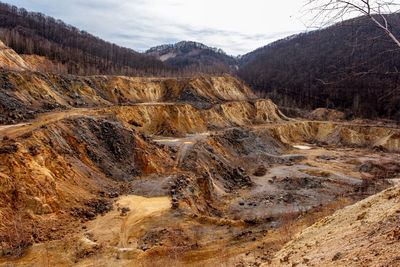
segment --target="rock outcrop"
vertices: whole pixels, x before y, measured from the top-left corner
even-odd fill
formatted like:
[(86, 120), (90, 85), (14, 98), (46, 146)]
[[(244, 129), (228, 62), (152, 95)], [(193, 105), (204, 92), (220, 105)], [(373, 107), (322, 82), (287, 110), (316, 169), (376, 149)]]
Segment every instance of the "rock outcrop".
[(27, 64), (23, 58), (13, 50), (5, 45), (1, 40), (0, 43), (0, 68), (10, 70), (18, 71), (29, 70), (29, 64)]
[(44, 74), (29, 72), (13, 72), (1, 71), (0, 76), (0, 104), (1, 110), (0, 123), (18, 122), (32, 117), (32, 114), (59, 109), (64, 109), (88, 107), (101, 107), (119, 105), (133, 105), (141, 103), (186, 103), (194, 105), (198, 109), (208, 109), (216, 104), (231, 101), (247, 101), (256, 98), (249, 88), (240, 83), (235, 79), (229, 76), (213, 77), (179, 78), (172, 79), (164, 78), (142, 78), (101, 76), (83, 77), (52, 74)]

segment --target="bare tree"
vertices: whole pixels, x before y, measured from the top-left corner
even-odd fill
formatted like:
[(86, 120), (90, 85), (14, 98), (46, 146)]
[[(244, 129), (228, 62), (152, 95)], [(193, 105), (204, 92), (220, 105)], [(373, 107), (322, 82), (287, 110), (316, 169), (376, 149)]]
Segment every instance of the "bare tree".
[(305, 6), (307, 10), (312, 12), (311, 26), (316, 27), (314, 26), (324, 27), (332, 24), (336, 22), (345, 20), (355, 16), (367, 16), (376, 26), (384, 31), (399, 48), (400, 44), (399, 38), (396, 37), (390, 29), (387, 19), (388, 14), (399, 12), (400, 3), (396, 0), (306, 0)]

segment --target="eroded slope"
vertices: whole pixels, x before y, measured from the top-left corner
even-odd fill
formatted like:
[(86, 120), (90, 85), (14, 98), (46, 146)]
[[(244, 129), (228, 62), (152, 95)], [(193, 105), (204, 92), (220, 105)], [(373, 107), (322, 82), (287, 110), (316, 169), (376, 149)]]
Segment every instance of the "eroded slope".
[(189, 103), (200, 109), (209, 108), (218, 103), (223, 103), (227, 101), (247, 101), (255, 98), (250, 89), (229, 76), (215, 77), (205, 77), (174, 79), (152, 78), (137, 78), (117, 76), (97, 76), (85, 77), (35, 73), (29, 72), (6, 72), (1, 72), (0, 91), (1, 124), (13, 123), (33, 118), (35, 114), (60, 109), (69, 109), (75, 107), (99, 107), (119, 105), (130, 105), (140, 103)]
[(301, 232), (278, 253), (272, 263), (272, 265), (291, 266), (294, 264), (298, 266), (322, 266), (398, 266), (400, 260), (398, 254), (400, 243), (400, 230), (399, 225), (400, 203), (400, 187), (396, 186), (392, 188), (338, 211), (331, 216), (327, 217), (310, 227)]
[(20, 71), (29, 69), (29, 65), (24, 61), (24, 59), (13, 50), (8, 47), (1, 41), (0, 42), (0, 68), (18, 71)]
[(201, 77), (190, 79), (166, 79), (94, 76), (84, 77), (26, 72), (3, 72), (1, 93), (2, 123), (21, 122), (17, 124), (0, 126), (0, 205), (1, 209), (0, 238), (2, 250), (1, 264), (29, 265), (39, 262), (49, 266), (90, 266), (94, 265), (121, 266), (210, 265), (257, 265), (270, 262), (274, 253), (289, 239), (292, 231), (306, 227), (317, 219), (346, 204), (355, 202), (390, 186), (399, 176), (400, 130), (395, 128), (339, 122), (324, 122), (300, 121), (286, 118), (270, 100), (256, 99), (249, 89), (231, 77)]
[[(271, 231), (284, 223), (287, 214), (298, 214), (346, 198), (353, 201), (387, 186), (387, 182), (375, 181), (371, 187), (363, 187), (363, 175), (375, 174), (372, 170), (362, 173), (353, 169), (372, 160), (377, 167), (383, 159), (390, 165), (399, 160), (386, 152), (367, 152), (374, 148), (400, 151), (396, 145), (396, 129), (392, 129), (355, 126), (338, 123), (289, 121), (279, 115), (275, 106), (268, 101), (258, 101), (253, 104), (245, 102), (233, 102), (216, 106), (208, 110), (198, 110), (188, 105), (167, 105), (163, 104), (84, 109), (86, 116), (80, 114), (79, 109), (45, 115), (25, 125), (5, 126), (1, 130), (3, 140), (1, 150), (2, 172), (2, 214), (4, 218), (2, 229), (3, 248), (6, 252), (26, 245), (20, 241), (37, 243), (21, 261), (30, 262), (46, 250), (53, 264), (69, 266), (75, 264), (85, 266), (93, 260), (93, 255), (101, 255), (107, 263), (132, 265), (132, 261), (146, 262), (150, 258), (171, 261), (170, 255), (175, 255), (175, 260), (184, 264), (202, 263), (219, 264), (220, 247), (231, 246), (223, 261), (255, 249), (254, 245), (261, 247), (257, 253), (270, 250), (264, 245)], [(136, 222), (137, 204), (114, 204), (114, 211), (103, 217), (95, 216), (110, 211), (114, 197), (120, 194), (132, 194), (146, 196), (151, 204), (154, 197), (168, 197), (167, 209)], [(15, 240), (8, 235), (15, 222), (20, 222), (17, 231), (24, 231), (24, 239)], [(141, 230), (124, 230), (124, 216), (132, 217)], [(314, 142), (310, 151), (288, 150), (292, 145)], [(69, 248), (74, 252), (61, 258), (55, 257), (66, 244), (75, 244)], [(112, 225), (120, 231), (96, 232), (103, 223)], [(168, 122), (171, 131), (160, 133), (160, 121)], [(230, 112), (216, 112), (225, 104)], [(377, 153), (374, 157), (363, 159), (368, 153)], [(398, 168), (394, 167), (392, 174), (396, 175)], [(346, 149), (346, 145), (360, 148)], [(392, 139), (389, 143), (377, 142)], [(16, 247), (10, 248), (10, 240)], [(94, 224), (84, 222), (94, 220)]]

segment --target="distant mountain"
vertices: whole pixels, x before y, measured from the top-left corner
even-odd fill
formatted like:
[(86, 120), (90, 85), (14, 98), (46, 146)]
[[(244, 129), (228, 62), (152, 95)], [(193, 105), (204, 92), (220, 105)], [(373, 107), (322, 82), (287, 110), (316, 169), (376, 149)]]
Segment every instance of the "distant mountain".
[(226, 72), (230, 73), (237, 69), (238, 64), (237, 59), (226, 54), (223, 50), (207, 46), (201, 43), (189, 41), (182, 41), (175, 44), (162, 45), (151, 48), (145, 52), (146, 54), (162, 61), (170, 66), (176, 67), (182, 69), (197, 69), (202, 72)]
[[(345, 110), (358, 116), (374, 117), (379, 116), (400, 120), (400, 49), (379, 29), (368, 19), (364, 17), (360, 17), (323, 29), (290, 37), (276, 42), (252, 52), (241, 58), (241, 67), (237, 74), (242, 79), (254, 90), (272, 98), (278, 104), (282, 106), (313, 108), (324, 107)], [(400, 14), (393, 14), (386, 17), (394, 34), (400, 38)]]

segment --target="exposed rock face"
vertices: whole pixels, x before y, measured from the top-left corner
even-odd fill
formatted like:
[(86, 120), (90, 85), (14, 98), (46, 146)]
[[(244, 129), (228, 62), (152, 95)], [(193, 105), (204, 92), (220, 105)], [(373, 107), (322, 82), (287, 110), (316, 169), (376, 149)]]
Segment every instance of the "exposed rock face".
[(0, 42), (0, 68), (12, 70), (17, 71), (28, 70), (30, 65), (26, 63), (23, 58), (19, 55), (13, 50), (8, 47), (1, 41)]
[[(34, 216), (50, 213), (69, 212), (68, 210), (74, 207), (82, 209), (84, 215), (87, 208), (82, 203), (86, 202), (96, 196), (98, 191), (124, 191), (116, 181), (131, 181), (141, 175), (163, 172), (164, 168), (173, 164), (170, 152), (154, 144), (146, 142), (144, 136), (126, 128), (120, 123), (103, 118), (94, 119), (79, 117), (73, 120), (67, 119), (36, 129), (28, 135), (2, 142), (0, 158), (1, 163), (0, 172), (2, 183), (0, 193), (1, 199), (0, 204), (4, 218), (16, 213), (21, 214), (30, 213)], [(0, 227), (3, 236), (7, 230)]]
[(309, 114), (309, 118), (313, 120), (326, 121), (340, 121), (345, 119), (345, 115), (343, 112), (336, 110), (329, 109), (323, 108), (319, 108), (317, 109), (316, 109)]
[[(108, 193), (138, 191), (129, 184), (139, 178), (154, 175), (172, 175), (170, 195), (175, 208), (189, 211), (200, 216), (222, 217), (225, 212), (221, 205), (224, 198), (238, 191), (255, 186), (248, 172), (262, 164), (288, 163), (278, 154), (293, 143), (308, 141), (347, 146), (385, 147), (388, 151), (399, 151), (399, 133), (394, 129), (325, 122), (301, 122), (288, 120), (270, 100), (234, 101), (214, 104), (209, 109), (196, 109), (192, 105), (166, 103), (100, 108), (73, 109), (42, 115), (30, 124), (0, 128), (2, 141), (0, 152), (2, 187), (0, 194), (2, 213), (7, 219), (19, 214), (32, 214), (35, 222), (40, 223), (44, 214), (71, 213), (72, 218), (94, 219), (96, 215), (95, 209), (85, 205), (98, 196), (109, 197)], [(152, 134), (167, 136), (181, 136), (206, 134), (202, 139), (190, 141), (193, 145), (183, 143), (179, 149), (154, 142)], [(290, 180), (275, 184), (291, 190), (296, 187), (320, 188), (306, 179), (300, 179), (295, 183)], [(293, 201), (293, 195), (283, 195), (282, 200)], [(6, 223), (1, 230), (4, 238), (8, 228)], [(250, 131), (244, 127), (255, 127)]]
[(14, 50), (8, 47), (0, 40), (0, 68), (5, 70), (20, 71), (38, 71), (47, 72), (53, 70), (53, 71), (57, 69), (61, 72), (66, 72), (66, 68), (60, 63), (55, 63), (45, 57), (41, 56), (33, 55), (21, 55), (17, 54)]
[(255, 98), (251, 90), (230, 76), (214, 77), (199, 77), (191, 79), (136, 78), (126, 77), (110, 77), (100, 76), (88, 77), (68, 76), (52, 74), (42, 74), (27, 72), (16, 73), (2, 71), (0, 75), (0, 106), (1, 110), (0, 123), (9, 123), (31, 118), (32, 114), (45, 111), (78, 107), (88, 107), (122, 105), (129, 105), (141, 103), (161, 103), (176, 102), (194, 104), (199, 108), (210, 108), (215, 104), (233, 100), (240, 101), (247, 101)]
[(377, 148), (381, 147), (389, 151), (400, 152), (400, 144), (399, 129), (374, 126), (329, 122), (294, 122), (283, 125), (270, 127), (270, 134), (283, 143), (289, 143), (302, 140), (306, 140), (311, 142), (335, 146), (343, 146), (364, 147)]
[(270, 100), (258, 100), (253, 103), (246, 101), (233, 101), (222, 104), (217, 104), (209, 109), (197, 109), (188, 104), (161, 104), (128, 106), (106, 109), (110, 112), (116, 112), (118, 118), (132, 125), (137, 126), (140, 130), (150, 134), (157, 134), (167, 136), (177, 136), (189, 133), (193, 134), (198, 133), (206, 132), (210, 130), (222, 129), (228, 127), (263, 124), (288, 120)]

